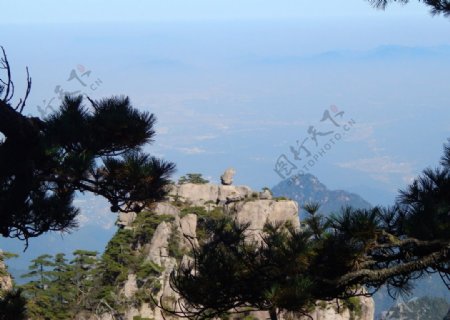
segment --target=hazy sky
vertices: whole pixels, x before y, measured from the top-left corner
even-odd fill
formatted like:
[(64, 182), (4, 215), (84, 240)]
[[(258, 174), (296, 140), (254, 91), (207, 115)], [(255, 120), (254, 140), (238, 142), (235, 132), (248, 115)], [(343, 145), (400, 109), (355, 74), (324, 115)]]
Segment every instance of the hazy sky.
[[(139, 1), (97, 0), (67, 0), (63, 2), (59, 2), (52, 0), (43, 0), (36, 2), (21, 0), (15, 0), (2, 5), (2, 23), (56, 23), (107, 22), (193, 21), (242, 20), (280, 20), (306, 18), (343, 17), (366, 17), (375, 16), (379, 13), (371, 9), (367, 2), (360, 0), (324, 0), (320, 1), (302, 0), (247, 0), (243, 1), (221, 0), (168, 0), (164, 1), (146, 0)], [(424, 6), (414, 2), (407, 6), (393, 5), (385, 15), (389, 17), (424, 16)]]
[[(20, 90), (24, 67), (29, 65), (34, 81), (28, 112), (34, 114), (47, 103), (57, 106), (58, 90), (81, 91), (97, 98), (114, 94), (128, 94), (137, 107), (155, 112), (159, 119), (156, 143), (150, 150), (177, 163), (179, 170), (176, 176), (193, 171), (199, 171), (217, 181), (219, 175), (228, 166), (237, 167), (236, 181), (256, 188), (276, 184), (281, 178), (272, 170), (278, 157), (284, 153), (299, 169), (305, 164), (294, 160), (291, 148), (311, 135), (307, 131), (310, 126), (318, 127), (324, 111), (334, 104), (357, 123), (348, 136), (334, 146), (310, 171), (332, 187), (358, 190), (373, 203), (381, 199), (363, 188), (375, 189), (391, 197), (424, 167), (436, 163), (441, 152), (441, 145), (449, 134), (447, 122), (449, 98), (447, 77), (449, 69), (449, 19), (430, 16), (426, 7), (416, 1), (406, 6), (392, 5), (385, 11), (375, 10), (364, 0), (328, 1), (224, 1), (67, 1), (63, 3), (48, 0), (37, 2), (14, 1), (0, 7), (0, 43), (4, 45), (13, 64), (16, 84)], [(95, 91), (67, 79), (75, 68), (92, 71), (84, 82), (99, 82)]]
[[(295, 174), (325, 146), (330, 132), (339, 129), (328, 120), (320, 121), (327, 109), (335, 117), (341, 110), (345, 113), (335, 121), (354, 121), (352, 128), (307, 170), (328, 186), (357, 192), (373, 204), (389, 204), (394, 198), (398, 188), (402, 188), (425, 167), (436, 165), (442, 152), (442, 145), (450, 134), (450, 36), (450, 18), (431, 16), (424, 5), (414, 2), (406, 6), (394, 5), (383, 11), (375, 10), (365, 0), (285, 1), (180, 0), (176, 1), (0, 1), (0, 44), (7, 50), (13, 69), (18, 99), (25, 80), (25, 66), (29, 66), (34, 83), (26, 112), (38, 116), (47, 103), (56, 108), (59, 90), (76, 91), (98, 98), (119, 94), (129, 95), (135, 107), (154, 112), (158, 118), (156, 142), (146, 150), (177, 163), (177, 177), (188, 172), (200, 172), (217, 182), (221, 173), (230, 165), (236, 169), (236, 183), (258, 188), (276, 185), (281, 179), (274, 171), (276, 161), (282, 154), (297, 167)], [(306, 139), (312, 156), (296, 161), (291, 149), (300, 150), (297, 142)], [(70, 78), (71, 70), (81, 73), (88, 71), (81, 79), (86, 86)], [(308, 130), (312, 125), (319, 132), (317, 148)], [(86, 212), (85, 217), (95, 216), (95, 212)], [(100, 221), (98, 225), (111, 225)]]

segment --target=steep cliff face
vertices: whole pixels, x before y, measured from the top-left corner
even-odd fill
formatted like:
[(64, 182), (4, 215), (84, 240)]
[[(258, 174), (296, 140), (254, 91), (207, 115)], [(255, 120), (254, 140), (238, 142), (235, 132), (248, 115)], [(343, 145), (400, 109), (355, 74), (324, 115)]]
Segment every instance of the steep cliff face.
[[(140, 215), (130, 214), (122, 214), (119, 218), (118, 224), (127, 238), (140, 240), (134, 242), (131, 255), (135, 255), (140, 262), (139, 267), (132, 268), (120, 276), (122, 280), (117, 283), (113, 299), (94, 313), (80, 313), (77, 319), (116, 319), (121, 317), (128, 320), (145, 319), (164, 320), (162, 313), (148, 297), (150, 293), (167, 306), (177, 307), (174, 303), (178, 297), (169, 285), (169, 274), (180, 264), (191, 259), (188, 254), (191, 247), (204, 237), (204, 220), (206, 216), (228, 215), (241, 223), (249, 223), (250, 226), (248, 230), (250, 238), (257, 239), (266, 222), (283, 222), (288, 221), (296, 228), (301, 228), (298, 216), (298, 204), (294, 201), (282, 199), (273, 199), (269, 191), (255, 192), (246, 186), (242, 186), (186, 183), (181, 185), (173, 185), (167, 201), (156, 204), (151, 213), (151, 223)], [(372, 320), (374, 308), (372, 298), (356, 298), (355, 309), (340, 307), (335, 303), (325, 303), (310, 314), (313, 320), (358, 320)], [(266, 312), (257, 312), (249, 315), (257, 319), (265, 319), (270, 317)], [(153, 270), (152, 277), (148, 276), (148, 270)], [(292, 319), (291, 315), (286, 315), (281, 318)]]
[(0, 300), (4, 295), (4, 293), (11, 291), (13, 287), (13, 281), (11, 276), (8, 272), (5, 264), (3, 260), (3, 252), (4, 251), (0, 250)]

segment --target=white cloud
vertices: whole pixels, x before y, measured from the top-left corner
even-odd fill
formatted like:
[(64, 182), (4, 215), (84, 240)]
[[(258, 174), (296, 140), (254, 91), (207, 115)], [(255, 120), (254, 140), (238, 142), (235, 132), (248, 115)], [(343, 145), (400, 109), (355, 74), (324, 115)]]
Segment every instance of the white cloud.
[(206, 152), (207, 151), (203, 149), (198, 147), (192, 147), (188, 148), (187, 147), (183, 148), (179, 148), (177, 149), (183, 153), (191, 155), (196, 154), (201, 154)]
[(199, 141), (210, 140), (217, 138), (217, 136), (212, 134), (207, 134), (203, 135), (195, 136), (194, 139)]
[(167, 127), (161, 127), (157, 129), (156, 132), (158, 135), (162, 135), (170, 133), (169, 132), (169, 128)]
[(74, 200), (74, 204), (79, 207), (80, 213), (77, 217), (77, 221), (80, 227), (88, 226), (98, 226), (104, 229), (110, 229), (114, 227), (117, 219), (117, 214), (112, 213), (110, 210), (110, 206), (107, 201), (103, 198), (90, 195), (82, 196), (84, 195), (78, 195), (79, 198)]
[(367, 173), (375, 180), (386, 183), (390, 183), (393, 177), (400, 177), (403, 183), (410, 183), (415, 176), (413, 166), (410, 162), (400, 161), (394, 161), (390, 156), (377, 156), (379, 157), (363, 158), (346, 162), (342, 162), (337, 164), (339, 167), (344, 168), (351, 169)]
[(90, 220), (86, 215), (80, 214), (77, 217), (77, 222), (81, 228), (82, 227), (85, 226), (89, 221)]
[(345, 137), (345, 140), (353, 142), (362, 141), (366, 140), (371, 139), (374, 133), (374, 126), (369, 124), (355, 124), (357, 125), (353, 125), (351, 129), (350, 134)]

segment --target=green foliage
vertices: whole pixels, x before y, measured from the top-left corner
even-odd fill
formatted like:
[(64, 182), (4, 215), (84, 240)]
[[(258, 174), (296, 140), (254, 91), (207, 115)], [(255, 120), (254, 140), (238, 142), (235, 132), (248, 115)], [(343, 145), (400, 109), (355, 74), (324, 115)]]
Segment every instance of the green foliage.
[(100, 262), (98, 256), (98, 252), (86, 250), (76, 250), (73, 254), (73, 258), (70, 263), (70, 267), (67, 269), (66, 274), (68, 273), (72, 283), (76, 290), (74, 297), (77, 304), (72, 304), (74, 311), (82, 309), (89, 308), (90, 304), (89, 297), (90, 292), (94, 289), (95, 285), (94, 278), (96, 276), (98, 267)]
[(185, 176), (180, 177), (178, 183), (181, 184), (189, 183), (198, 184), (205, 184), (209, 182), (209, 181), (203, 178), (202, 175), (203, 174), (195, 173), (189, 173)]
[(174, 217), (169, 215), (156, 215), (149, 211), (144, 211), (137, 215), (136, 219), (133, 224), (135, 227), (133, 238), (130, 242), (133, 246), (137, 246), (140, 243), (149, 243), (157, 227), (162, 221), (169, 222), (174, 221)]
[(171, 204), (177, 207), (182, 208), (184, 206), (184, 202), (180, 199), (182, 198), (177, 194), (176, 195), (172, 195), (168, 196), (171, 198)]
[(136, 269), (137, 260), (132, 249), (133, 231), (125, 229), (119, 229), (107, 245), (107, 246), (101, 260), (100, 265), (102, 280), (102, 285), (109, 286), (113, 286), (126, 280), (128, 272), (128, 267)]
[(152, 297), (160, 291), (162, 287), (159, 278), (163, 269), (163, 268), (151, 261), (144, 261), (136, 272), (136, 278), (138, 289), (134, 295), (132, 299), (136, 305), (140, 305), (144, 303), (149, 303), (152, 308), (155, 306)]
[[(4, 262), (5, 260), (18, 257), (18, 255), (14, 253), (3, 251), (0, 250), (0, 262)], [(9, 275), (6, 265), (5, 264), (5, 268), (0, 268), (0, 277)], [(0, 298), (1, 296), (1, 291), (0, 293)]]
[(141, 279), (140, 280), (148, 278), (150, 276), (159, 276), (164, 269), (153, 262), (149, 260), (141, 264), (136, 273), (137, 279)]
[(225, 214), (222, 207), (215, 207), (211, 210), (207, 211), (204, 207), (199, 206), (187, 207), (182, 209), (180, 213), (180, 217), (183, 217), (188, 214), (197, 214), (197, 226), (196, 233), (198, 241), (204, 241), (208, 237), (206, 228), (209, 221), (217, 221), (223, 219), (225, 216)]
[(362, 314), (362, 307), (360, 299), (357, 297), (350, 297), (348, 298), (343, 300), (344, 307), (348, 309), (350, 312), (350, 320), (355, 320), (360, 318)]
[(264, 187), (263, 186), (262, 191), (268, 191), (272, 196), (273, 194), (272, 190), (268, 187)]
[(182, 218), (186, 216), (188, 214), (195, 214), (199, 217), (205, 217), (209, 214), (208, 213), (204, 207), (200, 206), (189, 206), (182, 208), (180, 212), (180, 218)]
[(0, 251), (0, 261), (3, 261), (9, 259), (18, 257), (18, 255), (17, 254), (5, 251)]
[(76, 299), (77, 291), (75, 285), (75, 275), (77, 275), (69, 264), (61, 252), (53, 257), (49, 255), (42, 255), (33, 260), (29, 268), (30, 272), (23, 276), (33, 279), (22, 287), (24, 296), (27, 300), (26, 310), (27, 316), (33, 319), (64, 319), (69, 318), (73, 315), (68, 305)]
[[(201, 305), (206, 310), (211, 310), (209, 316), (219, 315), (231, 309), (235, 301), (229, 297), (239, 297), (243, 302), (240, 307), (247, 306), (247, 301), (252, 301), (252, 306), (275, 306), (288, 309), (289, 305), (302, 306), (312, 304), (312, 292), (315, 286), (312, 275), (307, 272), (310, 262), (314, 258), (310, 243), (309, 234), (300, 233), (287, 226), (267, 226), (266, 233), (262, 240), (267, 244), (263, 247), (257, 247), (254, 243), (246, 241), (246, 236), (248, 225), (239, 226), (229, 218), (223, 218), (218, 220), (208, 220), (205, 224), (205, 231), (208, 239), (195, 254), (197, 268), (193, 274), (192, 265), (182, 267), (178, 272), (171, 275), (171, 283), (186, 302), (187, 310), (196, 309)], [(290, 258), (296, 253), (302, 252), (302, 258), (294, 261)]]
[(175, 225), (172, 225), (171, 229), (171, 233), (169, 238), (168, 241), (168, 249), (169, 255), (173, 257), (179, 261), (181, 261), (182, 257), (187, 252), (181, 248), (180, 245), (181, 239), (181, 235), (178, 229)]
[(89, 292), (93, 287), (92, 279), (94, 270), (97, 265), (97, 252), (82, 250), (78, 250), (73, 253), (74, 258), (69, 264), (64, 254), (59, 253), (54, 256), (48, 255), (42, 255), (33, 260), (29, 268), (30, 272), (23, 276), (32, 279), (21, 287), (23, 293), (22, 297), (26, 298), (26, 313), (29, 318), (34, 319), (71, 319), (80, 310), (88, 306), (87, 297)]
[(38, 256), (36, 259), (31, 260), (32, 264), (29, 267), (29, 272), (23, 275), (22, 274), (22, 278), (34, 278), (30, 283), (36, 290), (43, 289), (50, 283), (51, 279), (51, 268), (53, 265), (53, 261), (51, 260), (52, 256), (47, 254)]
[(140, 295), (135, 298), (141, 301), (151, 302), (150, 295), (159, 291), (161, 285), (157, 279), (163, 269), (152, 262), (144, 262), (142, 257), (132, 254), (131, 247), (134, 240), (132, 231), (120, 229), (110, 242), (100, 261), (97, 257), (98, 252), (85, 250), (76, 250), (73, 254), (73, 258), (69, 264), (63, 254), (57, 254), (53, 257), (49, 255), (43, 255), (33, 260), (29, 273), (24, 276), (33, 279), (23, 286), (24, 295), (27, 299), (27, 316), (33, 319), (72, 319), (79, 311), (88, 310), (94, 310), (101, 301), (115, 307), (118, 310), (122, 310), (126, 305), (126, 301), (121, 297), (117, 297), (117, 288), (125, 281), (129, 272), (128, 265), (132, 266), (137, 275)]
[(93, 284), (96, 289), (91, 292), (88, 297), (92, 304), (103, 300), (116, 309), (120, 310), (126, 307), (127, 303), (122, 297), (118, 297), (118, 292), (117, 288), (121, 287), (127, 279), (129, 273), (135, 273), (137, 278), (137, 284), (139, 289), (134, 298), (135, 301), (140, 301), (151, 302), (150, 295), (157, 293), (160, 289), (161, 285), (157, 279), (163, 270), (161, 267), (152, 262), (147, 260), (141, 251), (142, 245), (149, 243), (153, 236), (158, 225), (163, 222), (172, 222), (175, 217), (166, 215), (156, 215), (149, 211), (144, 211), (139, 213), (133, 223), (133, 229), (119, 229), (109, 242), (100, 260), (99, 264)]

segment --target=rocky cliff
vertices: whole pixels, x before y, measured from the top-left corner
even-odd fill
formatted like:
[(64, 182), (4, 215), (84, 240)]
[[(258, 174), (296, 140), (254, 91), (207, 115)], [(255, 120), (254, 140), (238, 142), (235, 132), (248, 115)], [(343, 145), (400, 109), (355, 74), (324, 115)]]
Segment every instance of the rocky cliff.
[(11, 275), (10, 275), (4, 262), (4, 255), (2, 250), (0, 250), (0, 299), (3, 298), (4, 294), (12, 290), (13, 286), (13, 281)]
[[(120, 237), (133, 242), (131, 246), (133, 251), (127, 254), (135, 256), (139, 263), (137, 267), (128, 268), (126, 272), (119, 275), (122, 280), (115, 283), (114, 292), (108, 295), (114, 299), (103, 298), (94, 312), (80, 312), (78, 319), (125, 319), (129, 320), (144, 319), (164, 320), (163, 314), (148, 297), (150, 293), (163, 303), (173, 305), (177, 298), (169, 283), (169, 275), (176, 266), (190, 259), (188, 253), (192, 245), (204, 236), (204, 217), (216, 217), (222, 215), (228, 215), (241, 223), (249, 223), (249, 238), (257, 239), (266, 222), (283, 222), (288, 221), (296, 228), (301, 228), (298, 216), (298, 203), (284, 198), (273, 198), (268, 190), (257, 192), (246, 186), (235, 186), (230, 184), (230, 177), (222, 178), (222, 185), (186, 183), (172, 186), (167, 201), (157, 203), (148, 214), (121, 214), (117, 223), (120, 227), (118, 234), (107, 247), (106, 254), (112, 250), (114, 242)], [(353, 308), (339, 306), (335, 303), (324, 303), (310, 314), (313, 320), (358, 320), (373, 320), (374, 306), (371, 298), (355, 298)], [(246, 315), (255, 319), (265, 319), (270, 317), (263, 311)]]

